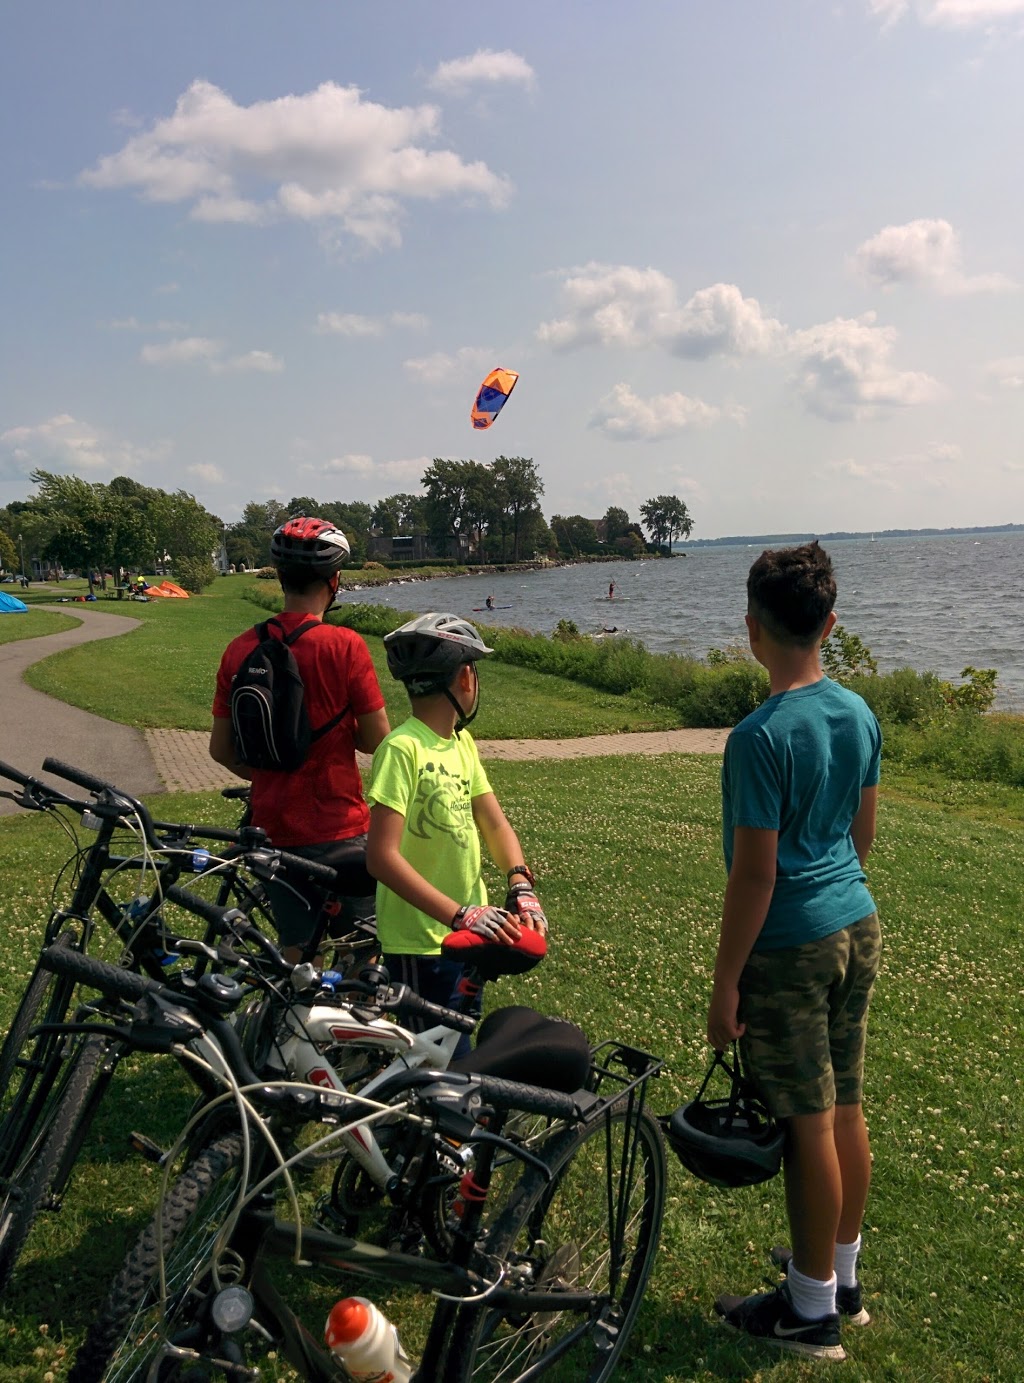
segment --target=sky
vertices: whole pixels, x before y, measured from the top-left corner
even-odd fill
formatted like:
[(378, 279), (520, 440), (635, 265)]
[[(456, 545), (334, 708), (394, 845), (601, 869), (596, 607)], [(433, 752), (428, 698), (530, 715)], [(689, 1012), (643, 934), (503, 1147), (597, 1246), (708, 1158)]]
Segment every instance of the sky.
[[(189, 490), (227, 523), (252, 499), (367, 500), (415, 489), (432, 458), (532, 457), (544, 483), (544, 512), (597, 516), (668, 492), (688, 502), (695, 535), (993, 524), (1024, 521), (1024, 0), (521, 0), (513, 5), (392, 0), (13, 0), (0, 12), (0, 504), (31, 496), (33, 468)], [(473, 432), (468, 413), (482, 377), (496, 365), (519, 371), (517, 390), (490, 431)]]

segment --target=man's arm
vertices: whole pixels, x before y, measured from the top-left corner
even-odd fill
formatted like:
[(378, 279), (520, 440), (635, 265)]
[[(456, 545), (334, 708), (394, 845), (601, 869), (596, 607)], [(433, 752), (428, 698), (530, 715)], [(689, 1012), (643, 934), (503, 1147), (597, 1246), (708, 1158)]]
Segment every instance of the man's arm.
[(734, 833), (733, 858), (725, 893), (722, 921), (707, 1026), (707, 1038), (715, 1050), (723, 1051), (744, 1032), (744, 1026), (738, 1022), (738, 979), (765, 922), (774, 889), (777, 865), (778, 831), (736, 826)]
[(214, 716), (209, 745), (209, 753), (212, 759), (240, 778), (252, 780), (252, 768), (237, 762), (230, 718)]
[(860, 806), (851, 824), (851, 835), (862, 869), (865, 864), (875, 837), (877, 810), (878, 786), (874, 785), (862, 789)]
[(362, 752), (372, 754), (391, 730), (386, 709), (382, 706), (379, 710), (361, 715), (356, 718), (354, 737), (355, 748)]

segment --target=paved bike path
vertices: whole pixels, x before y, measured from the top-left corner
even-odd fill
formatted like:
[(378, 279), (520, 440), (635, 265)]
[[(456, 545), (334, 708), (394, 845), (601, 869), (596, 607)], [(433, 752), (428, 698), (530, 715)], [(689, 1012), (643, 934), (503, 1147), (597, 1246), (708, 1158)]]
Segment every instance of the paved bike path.
[[(240, 782), (208, 756), (209, 732), (167, 729), (136, 730), (69, 705), (28, 686), (21, 678), (28, 667), (65, 648), (130, 632), (141, 621), (89, 609), (39, 606), (82, 618), (80, 627), (55, 634), (0, 645), (0, 758), (27, 772), (39, 775), (42, 759), (51, 754), (118, 785), (134, 795), (164, 791), (213, 791)], [(699, 753), (721, 754), (728, 730), (680, 729), (566, 739), (477, 741), (481, 757), (494, 760), (531, 761), (630, 754)], [(0, 799), (0, 817), (17, 811), (13, 803)], [(358, 755), (361, 766), (367, 768), (370, 756)]]
[[(50, 754), (118, 785), (134, 795), (161, 792), (164, 786), (143, 732), (62, 702), (25, 684), (22, 676), (28, 667), (66, 648), (123, 634), (140, 625), (138, 620), (81, 608), (34, 606), (83, 619), (81, 626), (49, 635), (0, 644), (0, 758), (27, 773), (39, 776), (43, 759)], [(19, 811), (11, 802), (0, 798), (0, 817)], [(121, 688), (111, 686), (111, 698), (123, 693)], [(48, 779), (67, 788), (67, 783), (59, 779)]]

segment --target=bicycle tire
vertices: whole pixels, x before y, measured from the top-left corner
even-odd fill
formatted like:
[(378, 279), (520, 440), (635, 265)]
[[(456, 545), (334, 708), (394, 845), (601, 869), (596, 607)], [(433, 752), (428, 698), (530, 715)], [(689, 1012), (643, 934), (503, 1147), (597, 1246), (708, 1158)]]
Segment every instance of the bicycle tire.
[[(0, 1178), (7, 1176), (9, 1159), (22, 1141), (19, 1117), (23, 1112), (31, 1091), (31, 1086), (45, 1065), (44, 1056), (59, 1040), (46, 1034), (30, 1040), (28, 1034), (39, 1021), (61, 1022), (68, 1013), (74, 986), (37, 965), (23, 994), (13, 1021), (0, 1049)], [(70, 948), (75, 942), (74, 932), (61, 933), (54, 945)]]
[[(590, 1314), (550, 1311), (534, 1313), (468, 1307), (460, 1309), (453, 1325), (444, 1376), (451, 1383), (509, 1383), (531, 1368), (565, 1383), (601, 1383), (611, 1377), (633, 1326), (657, 1250), (667, 1179), (664, 1143), (655, 1119), (646, 1111), (629, 1116), (624, 1100), (596, 1122), (557, 1134), (541, 1155), (554, 1175), (550, 1183), (538, 1169), (527, 1167), (509, 1203), (480, 1249), (506, 1266), (508, 1281), (521, 1280), (526, 1287), (593, 1291), (601, 1301), (601, 1310)], [(635, 1140), (634, 1176), (629, 1187), (623, 1235), (623, 1255), (616, 1280), (612, 1283), (610, 1205), (602, 1186), (617, 1187), (624, 1132), (629, 1127)], [(577, 1337), (564, 1353), (558, 1350), (575, 1331)], [(610, 1138), (612, 1182), (608, 1181)]]
[(76, 1137), (84, 1134), (81, 1124), (94, 1085), (109, 1049), (108, 1040), (94, 1035), (81, 1044), (76, 1055), (67, 1061), (45, 1138), (34, 1140), (0, 1202), (0, 1296), (6, 1290), (26, 1241), (58, 1170)]
[[(229, 1134), (210, 1144), (189, 1163), (172, 1185), (161, 1207), (130, 1251), (80, 1349), (68, 1377), (68, 1383), (132, 1383), (145, 1378), (159, 1342), (192, 1323), (191, 1311), (205, 1305), (206, 1293), (191, 1290), (239, 1188), (243, 1151), (241, 1135)], [(160, 1230), (161, 1225), (167, 1289), (166, 1309), (162, 1320), (159, 1296)], [(160, 1370), (160, 1383), (167, 1383), (175, 1376), (169, 1360), (168, 1371)]]

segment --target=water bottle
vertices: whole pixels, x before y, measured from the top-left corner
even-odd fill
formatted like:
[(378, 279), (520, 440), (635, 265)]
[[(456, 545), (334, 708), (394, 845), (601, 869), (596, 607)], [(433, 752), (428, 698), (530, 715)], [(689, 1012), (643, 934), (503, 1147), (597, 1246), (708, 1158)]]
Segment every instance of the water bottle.
[(331, 1310), (325, 1326), (325, 1339), (332, 1354), (343, 1366), (349, 1377), (357, 1383), (409, 1383), (413, 1372), (412, 1364), (402, 1348), (396, 1328), (371, 1301), (360, 1297), (348, 1297), (338, 1301)]
[(210, 862), (210, 853), (208, 849), (202, 847), (198, 847), (193, 850), (192, 855), (191, 865), (193, 873), (201, 873), (208, 869)]

